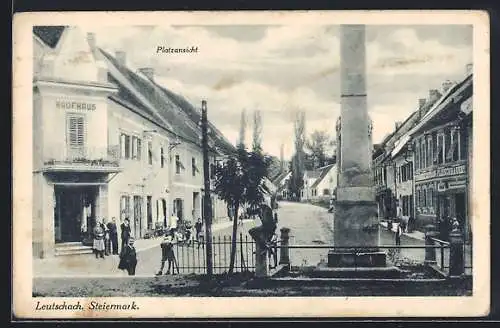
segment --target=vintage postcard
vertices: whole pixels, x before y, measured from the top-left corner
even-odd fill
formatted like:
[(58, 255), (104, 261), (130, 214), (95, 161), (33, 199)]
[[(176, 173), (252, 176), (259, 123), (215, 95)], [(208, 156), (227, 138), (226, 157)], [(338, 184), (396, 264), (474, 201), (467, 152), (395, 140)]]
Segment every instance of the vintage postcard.
[(106, 12), (24, 13), (14, 16), (13, 31), (14, 104), (13, 115), (13, 315), (17, 318), (89, 319), (100, 318), (150, 318), (407, 317), (483, 316), (489, 313), (490, 286), (489, 137), (489, 16), (482, 11), (302, 11), (254, 12)]

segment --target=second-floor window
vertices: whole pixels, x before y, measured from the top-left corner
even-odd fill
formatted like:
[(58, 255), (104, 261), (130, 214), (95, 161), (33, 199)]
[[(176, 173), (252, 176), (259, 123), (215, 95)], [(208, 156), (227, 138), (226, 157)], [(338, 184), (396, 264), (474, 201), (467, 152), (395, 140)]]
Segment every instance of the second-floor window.
[(148, 141), (148, 164), (151, 165), (153, 164), (153, 155), (152, 142), (150, 141)]
[(414, 163), (410, 162), (399, 167), (399, 182), (403, 182), (408, 181), (413, 179), (413, 164)]
[(192, 176), (195, 177), (197, 173), (201, 172), (200, 171), (198, 167), (196, 162), (196, 158), (192, 157), (191, 166), (192, 166), (191, 170), (192, 168)]
[(141, 152), (142, 144), (141, 139), (135, 136), (131, 136), (125, 133), (121, 133), (120, 138), (120, 150), (122, 159), (130, 159), (141, 160)]
[(84, 156), (83, 152), (85, 147), (85, 126), (86, 124), (84, 115), (78, 115), (72, 114), (67, 116), (67, 142), (71, 152), (76, 156), (80, 155)]
[(184, 169), (184, 167), (180, 159), (180, 157), (179, 155), (175, 155), (175, 168), (176, 168), (175, 170), (176, 174), (180, 174), (181, 173), (181, 169)]
[(132, 152), (131, 150), (132, 155), (131, 159), (140, 160), (141, 158), (141, 139), (135, 136), (133, 136), (132, 139)]
[(160, 149), (160, 156), (161, 156), (160, 160), (161, 164), (161, 168), (164, 168), (165, 159), (164, 158), (164, 149), (162, 146)]

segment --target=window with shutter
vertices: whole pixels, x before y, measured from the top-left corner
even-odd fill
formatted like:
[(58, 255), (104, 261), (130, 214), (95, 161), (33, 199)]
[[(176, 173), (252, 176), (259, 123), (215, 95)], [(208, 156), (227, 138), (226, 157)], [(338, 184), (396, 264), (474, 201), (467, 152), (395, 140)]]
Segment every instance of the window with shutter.
[(134, 136), (133, 138), (132, 136), (132, 159), (136, 159), (137, 157), (137, 142), (138, 138)]
[(125, 152), (125, 159), (129, 159), (130, 157), (130, 140), (130, 136), (126, 135), (125, 136), (124, 146)]
[(80, 157), (84, 157), (85, 155), (84, 151), (85, 147), (85, 117), (82, 115), (78, 115), (72, 114), (67, 116), (67, 141), (69, 148), (70, 155), (74, 158)]
[(162, 146), (160, 149), (160, 154), (161, 168), (165, 167), (164, 166), (164, 149)]
[(148, 141), (148, 164), (151, 165), (153, 164), (153, 157), (152, 142), (150, 141)]
[(141, 160), (141, 152), (142, 150), (141, 139), (138, 138), (137, 141), (137, 160)]
[(121, 157), (122, 159), (126, 158), (126, 152), (125, 141), (126, 135), (122, 133), (121, 135), (120, 133), (120, 151)]

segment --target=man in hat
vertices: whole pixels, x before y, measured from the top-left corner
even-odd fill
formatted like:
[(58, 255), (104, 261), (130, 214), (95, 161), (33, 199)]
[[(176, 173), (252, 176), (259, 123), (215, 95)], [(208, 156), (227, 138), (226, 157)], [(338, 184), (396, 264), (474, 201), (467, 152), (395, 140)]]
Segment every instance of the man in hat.
[(130, 237), (126, 246), (122, 250), (120, 256), (120, 260), (118, 268), (122, 270), (127, 270), (129, 276), (134, 276), (136, 268), (138, 262), (137, 257), (135, 246), (134, 247), (135, 239), (132, 237)]

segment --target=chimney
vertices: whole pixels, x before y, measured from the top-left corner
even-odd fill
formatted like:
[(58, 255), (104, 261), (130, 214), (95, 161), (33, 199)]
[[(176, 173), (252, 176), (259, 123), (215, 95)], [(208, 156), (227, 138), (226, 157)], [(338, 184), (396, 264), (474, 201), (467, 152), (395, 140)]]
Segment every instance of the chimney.
[(150, 67), (145, 67), (143, 68), (139, 68), (138, 71), (145, 75), (150, 79), (153, 80), (154, 78), (154, 68)]
[(395, 124), (395, 130), (399, 129), (401, 127), (402, 123), (401, 121), (396, 121)]
[(424, 98), (420, 98), (418, 102), (418, 108), (421, 109), (423, 108), (426, 103), (426, 99)]
[(452, 87), (454, 83), (452, 81), (448, 80), (446, 80), (446, 81), (442, 83), (442, 89), (443, 93), (445, 93)]
[(466, 66), (466, 74), (467, 76), (473, 74), (473, 65), (472, 63), (468, 63)]
[(115, 54), (116, 61), (122, 66), (126, 66), (126, 53), (123, 51), (116, 51)]
[(419, 118), (421, 118), (425, 115), (426, 111), (425, 104), (426, 106), (427, 100), (424, 98), (420, 98), (419, 101), (419, 105), (418, 109), (419, 113)]
[(87, 35), (87, 40), (91, 50), (94, 53), (96, 49), (96, 40), (95, 33), (91, 32), (88, 32)]
[(433, 89), (429, 90), (429, 100), (433, 102), (440, 98), (441, 96), (441, 95), (437, 89)]

